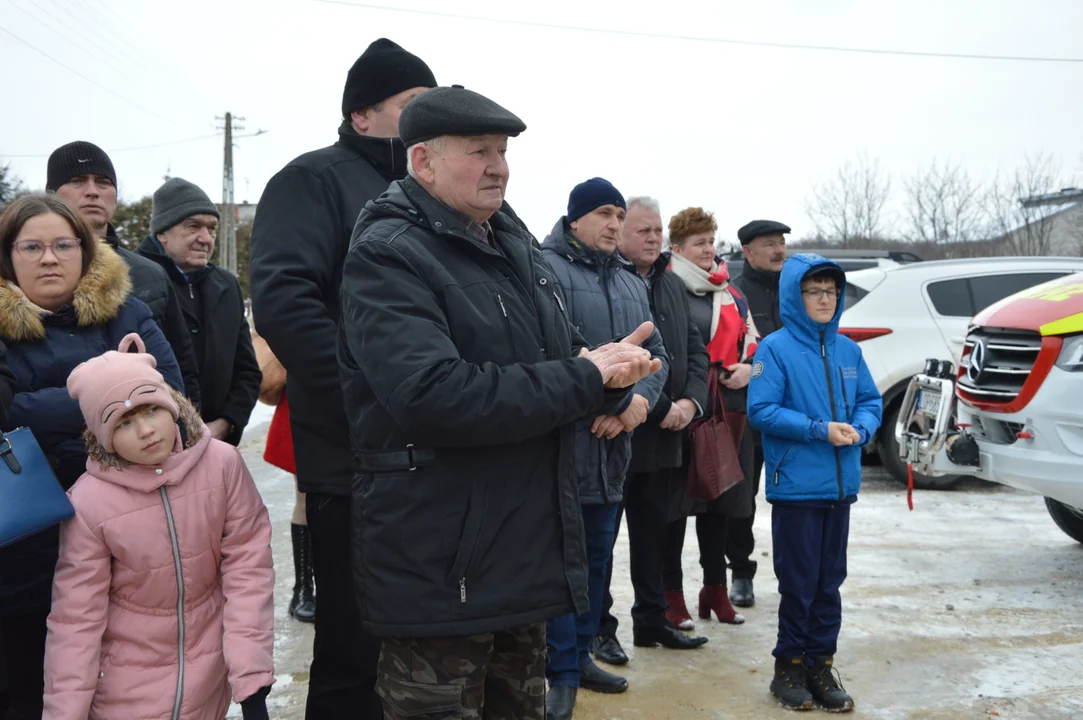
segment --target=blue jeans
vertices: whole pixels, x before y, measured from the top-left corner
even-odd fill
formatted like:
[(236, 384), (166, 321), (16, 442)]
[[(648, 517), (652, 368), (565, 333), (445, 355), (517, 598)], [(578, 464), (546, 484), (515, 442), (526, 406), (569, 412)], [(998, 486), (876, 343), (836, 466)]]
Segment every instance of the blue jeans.
[(551, 686), (580, 687), (580, 666), (590, 662), (589, 651), (599, 626), (606, 578), (612, 555), (619, 503), (601, 505), (582, 505), (582, 513), (585, 532), (588, 567), (588, 583), (589, 611), (579, 615), (568, 615), (550, 620), (547, 624), (547, 641), (549, 648), (549, 661), (545, 670)]

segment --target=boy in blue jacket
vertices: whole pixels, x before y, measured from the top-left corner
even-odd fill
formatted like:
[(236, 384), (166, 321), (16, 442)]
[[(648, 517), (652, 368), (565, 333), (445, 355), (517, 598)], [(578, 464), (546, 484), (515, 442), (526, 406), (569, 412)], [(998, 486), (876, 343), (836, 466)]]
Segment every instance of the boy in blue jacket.
[(770, 689), (785, 708), (810, 711), (815, 705), (832, 712), (851, 712), (854, 703), (831, 672), (841, 621), (841, 586), (845, 578), (850, 509), (861, 486), (861, 447), (870, 441), (881, 424), (882, 400), (856, 343), (837, 333), (846, 281), (841, 266), (818, 255), (800, 254), (789, 258), (782, 269), (779, 288), (783, 329), (765, 338), (757, 348), (748, 392), (748, 415), (751, 425), (761, 431), (765, 461), (766, 499), (771, 503), (774, 565), (780, 593), (778, 641), (774, 650), (775, 672)]

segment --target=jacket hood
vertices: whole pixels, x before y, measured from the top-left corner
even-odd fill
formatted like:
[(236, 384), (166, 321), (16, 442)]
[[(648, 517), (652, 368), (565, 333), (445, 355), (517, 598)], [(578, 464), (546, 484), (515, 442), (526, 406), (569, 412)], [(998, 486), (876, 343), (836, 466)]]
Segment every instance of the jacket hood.
[(616, 267), (629, 269), (635, 273), (635, 266), (623, 257), (617, 250), (610, 254), (589, 248), (571, 232), (566, 216), (562, 216), (556, 223), (541, 245), (542, 249), (548, 249), (573, 262), (580, 262), (593, 267), (605, 266), (612, 262), (616, 262)]
[[(116, 318), (131, 290), (131, 283), (127, 264), (104, 239), (100, 239), (95, 258), (77, 285), (71, 306), (78, 326), (89, 326), (105, 324)], [(39, 340), (45, 337), (46, 331), (40, 312), (16, 286), (0, 280), (0, 337), (9, 341)]]
[[(108, 452), (90, 430), (83, 431), (87, 450), (87, 472), (101, 479), (130, 489), (151, 492), (163, 485), (178, 484), (202, 456), (211, 438), (195, 408), (190, 401), (171, 387), (170, 393), (179, 410), (177, 423), (178, 429), (177, 449), (158, 467), (132, 465), (114, 452)], [(162, 470), (160, 474), (155, 471)]]
[[(826, 330), (825, 341), (833, 341), (836, 335), (844, 304), (842, 300), (845, 289), (845, 274), (841, 267), (836, 263), (816, 254), (795, 254), (784, 263), (779, 282), (780, 311), (784, 326), (798, 339), (819, 346), (821, 330)], [(801, 290), (801, 282), (808, 273), (824, 268), (830, 268), (836, 271), (843, 279), (839, 289), (839, 298), (834, 316), (830, 322), (825, 325), (814, 321), (805, 310)]]

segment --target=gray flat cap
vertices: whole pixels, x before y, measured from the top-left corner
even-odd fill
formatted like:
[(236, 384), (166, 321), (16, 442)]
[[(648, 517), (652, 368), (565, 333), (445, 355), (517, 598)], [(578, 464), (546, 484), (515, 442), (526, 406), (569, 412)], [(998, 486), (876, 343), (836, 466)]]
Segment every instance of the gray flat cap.
[(494, 134), (515, 137), (527, 128), (520, 118), (486, 97), (457, 85), (447, 87), (437, 87), (422, 94), (408, 102), (399, 119), (399, 135), (406, 147), (444, 135), (467, 136)]

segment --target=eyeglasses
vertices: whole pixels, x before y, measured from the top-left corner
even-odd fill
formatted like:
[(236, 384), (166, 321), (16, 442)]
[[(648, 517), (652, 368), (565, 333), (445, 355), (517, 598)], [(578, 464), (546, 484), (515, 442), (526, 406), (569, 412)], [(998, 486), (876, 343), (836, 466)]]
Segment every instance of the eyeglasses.
[(43, 257), (46, 249), (51, 249), (54, 255), (61, 260), (70, 259), (78, 255), (81, 245), (81, 240), (77, 238), (60, 238), (50, 243), (36, 240), (26, 240), (16, 241), (13, 245), (13, 249), (24, 259), (31, 261), (38, 261)]
[(818, 301), (827, 298), (835, 301), (839, 295), (837, 289), (831, 289), (815, 288), (813, 289), (807, 289), (802, 291), (802, 294)]

